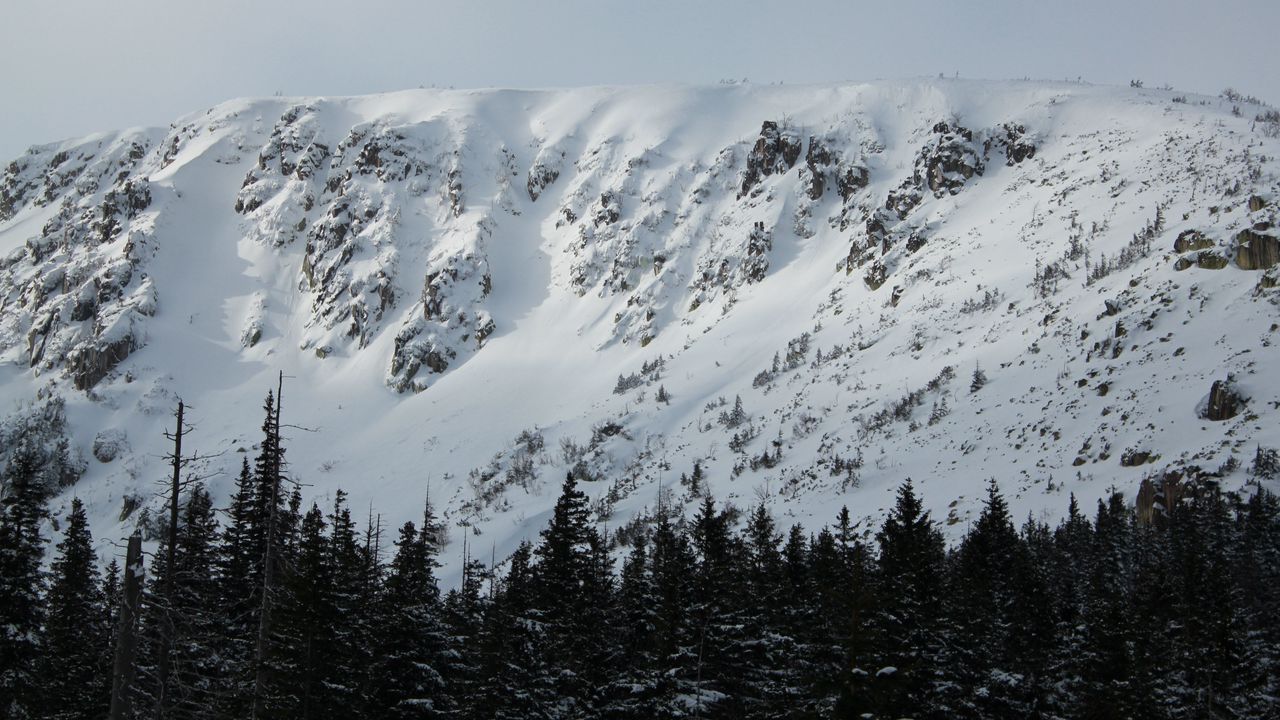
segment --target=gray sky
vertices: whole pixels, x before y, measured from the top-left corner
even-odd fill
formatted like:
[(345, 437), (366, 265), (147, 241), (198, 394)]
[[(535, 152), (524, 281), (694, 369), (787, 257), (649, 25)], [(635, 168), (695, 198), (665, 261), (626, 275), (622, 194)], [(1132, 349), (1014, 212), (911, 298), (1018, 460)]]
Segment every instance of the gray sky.
[(1280, 35), (1280, 2), (1273, 0), (797, 0), (762, 2), (754, 0), (451, 0), (404, 2), (385, 0), (6, 0), (0, 32), (4, 71), (0, 73), (0, 158), (11, 159), (32, 144), (132, 125), (165, 125), (180, 115), (238, 96), (357, 94), (430, 85), (464, 87), (534, 87), (675, 82), (700, 84), (745, 77), (754, 82), (819, 83), (959, 73), (961, 77), (1075, 79), (1119, 85), (1139, 77), (1150, 87), (1168, 83), (1181, 90), (1216, 94), (1227, 86), (1280, 103), (1280, 62), (1274, 50)]

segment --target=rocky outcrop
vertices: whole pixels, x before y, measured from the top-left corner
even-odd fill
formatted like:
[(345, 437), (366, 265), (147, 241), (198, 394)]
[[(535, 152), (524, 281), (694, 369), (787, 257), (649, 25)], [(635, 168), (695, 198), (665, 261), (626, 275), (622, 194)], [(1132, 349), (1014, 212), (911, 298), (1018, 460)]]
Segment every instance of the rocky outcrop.
[(814, 136), (810, 136), (806, 154), (805, 175), (806, 186), (805, 191), (810, 199), (815, 201), (821, 199), (825, 189), (826, 181), (825, 176), (827, 169), (833, 162), (832, 154), (821, 139)]
[(927, 188), (936, 195), (954, 194), (960, 190), (968, 180), (976, 175), (982, 175), (985, 169), (985, 152), (979, 152), (979, 145), (975, 143), (973, 131), (960, 126), (952, 126), (945, 122), (939, 122), (933, 128), (933, 134), (937, 136), (924, 146), (917, 157), (914, 175), (910, 183), (917, 189)]
[(537, 201), (543, 191), (558, 179), (560, 172), (558, 167), (548, 165), (538, 161), (529, 169), (526, 184), (526, 188), (531, 201)]
[(1035, 156), (1037, 146), (1029, 139), (1025, 125), (1010, 123), (1004, 123), (990, 133), (984, 144), (984, 154), (989, 154), (992, 149), (998, 149), (1005, 155), (1006, 165), (1011, 166), (1022, 162)]
[(1211, 388), (1203, 413), (1205, 419), (1213, 421), (1225, 421), (1238, 415), (1243, 405), (1243, 399), (1229, 381), (1214, 381)]
[(1244, 270), (1256, 270), (1270, 268), (1280, 263), (1280, 238), (1246, 229), (1236, 235), (1236, 265)]
[(793, 130), (789, 128), (780, 129), (775, 121), (764, 121), (759, 136), (747, 158), (747, 164), (738, 195), (740, 197), (746, 195), (765, 178), (776, 173), (784, 173), (792, 168), (799, 158), (802, 148), (802, 142), (799, 135)]
[(1180, 254), (1195, 251), (1214, 248), (1214, 241), (1206, 236), (1201, 231), (1190, 229), (1179, 234), (1174, 242), (1173, 251)]
[(493, 318), (483, 307), (483, 302), (493, 290), (486, 257), (477, 252), (464, 250), (444, 258), (428, 272), (419, 304), (421, 311), (410, 316), (397, 332), (386, 378), (387, 384), (399, 392), (407, 390), (420, 391), (428, 386), (432, 374), (443, 374), (459, 357), (479, 350), (496, 328)]

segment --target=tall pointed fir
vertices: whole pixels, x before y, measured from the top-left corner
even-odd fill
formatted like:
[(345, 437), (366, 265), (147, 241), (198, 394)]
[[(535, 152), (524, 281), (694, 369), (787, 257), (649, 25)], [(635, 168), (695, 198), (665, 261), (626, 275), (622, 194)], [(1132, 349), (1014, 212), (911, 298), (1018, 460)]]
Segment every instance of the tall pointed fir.
[(249, 712), (253, 675), (252, 670), (257, 626), (256, 615), (259, 605), (258, 594), (261, 558), (255, 532), (256, 484), (246, 456), (236, 481), (236, 488), (226, 513), (226, 525), (217, 549), (216, 578), (219, 602), (224, 621), (223, 635), (218, 645), (218, 653), (226, 664), (227, 672), (216, 707), (225, 717), (243, 717)]
[(1081, 686), (1074, 700), (1072, 714), (1087, 717), (1127, 717), (1137, 711), (1135, 698), (1131, 690), (1135, 676), (1133, 652), (1135, 648), (1132, 604), (1133, 600), (1134, 552), (1132, 517), (1121, 496), (1114, 492), (1107, 502), (1099, 500), (1094, 525), (1094, 540), (1089, 565), (1089, 592), (1084, 616), (1085, 634), (1081, 644)]
[(608, 640), (605, 621), (612, 587), (607, 558), (601, 538), (591, 523), (587, 498), (571, 472), (566, 478), (549, 524), (543, 531), (537, 551), (539, 584), (537, 606), (547, 631), (547, 659), (554, 689), (563, 706), (563, 711), (571, 715), (584, 714), (597, 702), (596, 690), (604, 686), (607, 673), (605, 644)]
[(37, 480), (39, 457), (28, 447), (24, 445), (15, 450), (4, 473), (5, 495), (0, 500), (0, 715), (12, 720), (23, 720), (39, 715), (41, 681), (35, 667), (40, 654), (39, 633), (44, 614), (41, 599), (44, 583), (41, 567), (44, 549), (44, 539), (39, 532), (45, 511), (45, 493)]
[(1013, 649), (1015, 639), (1028, 629), (1014, 624), (1018, 601), (1016, 585), (1024, 565), (1020, 540), (1014, 528), (1008, 507), (995, 481), (990, 480), (982, 512), (957, 549), (945, 603), (950, 632), (953, 637), (945, 657), (946, 703), (954, 717), (1009, 718), (1026, 717), (1027, 708), (1015, 703), (1022, 678), (1016, 665)]
[(532, 544), (523, 541), (506, 561), (507, 571), (484, 615), (477, 689), (472, 707), (476, 717), (497, 720), (536, 720), (553, 717), (555, 701), (554, 678), (548, 669), (544, 652), (546, 631), (538, 608), (538, 590)]
[(217, 560), (218, 524), (210, 495), (200, 484), (191, 487), (183, 504), (174, 557), (172, 593), (168, 600), (171, 610), (167, 617), (171, 623), (168, 639), (171, 645), (165, 708), (155, 708), (164, 718), (197, 720), (217, 717), (216, 702), (229, 671), (219, 653), (225, 621), (219, 602), (219, 588), (216, 576), (210, 572)]
[(100, 644), (106, 634), (102, 597), (95, 555), (83, 505), (77, 497), (73, 501), (63, 540), (59, 543), (51, 569), (50, 587), (45, 602), (46, 612), (40, 668), (45, 692), (44, 710), (47, 717), (59, 720), (85, 720), (105, 716), (108, 709), (108, 694), (102, 692), (109, 671)]
[(935, 705), (935, 683), (939, 670), (937, 662), (941, 649), (941, 622), (945, 555), (945, 544), (942, 536), (915, 493), (913, 483), (908, 478), (899, 489), (896, 502), (876, 536), (879, 547), (878, 581), (880, 601), (872, 619), (877, 643), (873, 652), (862, 658), (862, 663), (850, 669), (839, 709), (841, 717), (856, 717), (867, 712), (874, 717), (910, 716)]
[[(435, 573), (438, 551), (433, 533), (428, 530), (419, 532), (411, 521), (401, 528), (382, 597), (377, 635), (376, 667), (373, 674), (375, 715), (388, 718), (429, 718), (442, 716), (447, 704), (444, 700), (445, 684), (440, 671), (447, 651), (446, 637), (441, 621), (440, 595)], [(430, 525), (431, 512), (428, 508), (426, 526)]]
[(460, 587), (450, 590), (443, 602), (442, 614), (447, 640), (447, 650), (442, 659), (441, 672), (446, 688), (436, 703), (437, 712), (446, 717), (470, 718), (476, 716), (482, 676), (482, 631), (487, 602), (483, 591), (489, 575), (480, 560), (468, 557), (463, 561), (463, 575)]
[(695, 657), (694, 680), (696, 687), (691, 699), (693, 713), (704, 717), (725, 717), (740, 716), (749, 690), (745, 654), (746, 635), (742, 615), (741, 543), (730, 533), (730, 516), (716, 508), (714, 499), (707, 495), (693, 521), (692, 538), (696, 561), (690, 608)]

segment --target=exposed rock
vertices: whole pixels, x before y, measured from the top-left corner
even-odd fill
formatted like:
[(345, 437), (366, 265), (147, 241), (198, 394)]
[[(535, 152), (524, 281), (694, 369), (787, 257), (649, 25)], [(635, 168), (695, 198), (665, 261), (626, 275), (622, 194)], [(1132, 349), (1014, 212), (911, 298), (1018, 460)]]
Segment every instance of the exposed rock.
[(1124, 467), (1133, 467), (1143, 465), (1149, 462), (1153, 462), (1156, 458), (1148, 451), (1132, 449), (1127, 449), (1121, 454), (1120, 464)]
[(1036, 146), (1026, 137), (1027, 133), (1026, 128), (1021, 124), (1005, 123), (998, 127), (984, 145), (984, 152), (988, 154), (992, 147), (998, 147), (1002, 149), (1006, 157), (1006, 165), (1012, 166), (1035, 156)]
[(825, 187), (825, 169), (832, 164), (832, 155), (819, 138), (810, 135), (808, 149), (806, 153), (806, 166), (808, 173), (808, 186), (806, 190), (809, 198), (816, 201), (822, 197)]
[(790, 129), (780, 130), (777, 123), (773, 121), (765, 121), (762, 125), (759, 137), (747, 157), (747, 165), (738, 196), (743, 197), (765, 177), (778, 173), (784, 173), (793, 167), (799, 158), (802, 147), (800, 136)]
[(559, 178), (559, 169), (538, 163), (529, 169), (526, 184), (527, 191), (531, 200), (536, 201), (544, 190)]
[(1104, 314), (1107, 316), (1114, 316), (1119, 314), (1122, 308), (1120, 301), (1111, 299), (1106, 299), (1104, 302)]
[(1236, 263), (1242, 270), (1250, 270), (1267, 269), (1280, 263), (1280, 238), (1246, 229), (1236, 235)]
[(1202, 251), (1197, 255), (1196, 260), (1197, 267), (1201, 269), (1218, 270), (1228, 267), (1229, 259), (1226, 257), (1217, 253), (1208, 251)]
[(1255, 212), (1264, 209), (1268, 204), (1265, 199), (1256, 195), (1252, 195), (1248, 201), (1248, 210), (1251, 212)]
[(1209, 249), (1214, 247), (1214, 241), (1207, 237), (1198, 230), (1190, 229), (1179, 234), (1175, 241), (1173, 248), (1175, 253), (1184, 253), (1192, 251)]
[(91, 344), (78, 347), (69, 354), (67, 360), (68, 369), (72, 377), (74, 387), (79, 390), (86, 390), (93, 387), (136, 349), (134, 338), (130, 335), (112, 342)]
[(1214, 381), (1203, 414), (1204, 419), (1215, 421), (1223, 421), (1235, 417), (1240, 411), (1244, 401), (1228, 381)]
[(599, 205), (592, 214), (592, 222), (595, 227), (617, 223), (621, 216), (621, 200), (618, 193), (611, 191), (606, 191), (600, 195)]
[(92, 454), (97, 460), (103, 463), (108, 463), (120, 456), (123, 452), (127, 452), (130, 447), (124, 430), (116, 428), (108, 428), (97, 433), (92, 443)]
[(920, 188), (922, 183), (937, 196), (946, 193), (955, 194), (973, 175), (983, 175), (985, 165), (973, 142), (973, 133), (966, 128), (958, 126), (953, 128), (943, 121), (934, 125), (933, 132), (939, 137), (922, 149), (916, 163), (915, 185)]
[(837, 176), (837, 188), (842, 200), (847, 202), (851, 196), (869, 184), (869, 172), (866, 167), (858, 166), (847, 166)]
[(877, 260), (867, 271), (864, 275), (864, 281), (870, 290), (876, 290), (884, 284), (888, 276), (888, 272), (886, 266)]

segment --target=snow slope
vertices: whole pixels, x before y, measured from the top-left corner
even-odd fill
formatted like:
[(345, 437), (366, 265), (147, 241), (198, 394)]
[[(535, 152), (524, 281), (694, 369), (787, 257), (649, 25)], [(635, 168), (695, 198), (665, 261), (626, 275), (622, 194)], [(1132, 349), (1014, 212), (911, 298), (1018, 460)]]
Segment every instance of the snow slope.
[[(187, 401), (199, 452), (220, 453), (202, 468), (216, 497), (226, 498), (244, 452), (252, 457), (264, 396), (282, 370), (291, 472), (320, 503), (340, 486), (391, 525), (417, 518), (426, 492), (471, 544), (501, 556), (542, 527), (566, 471), (581, 472), (605, 527), (620, 528), (667, 493), (672, 503), (693, 501), (680, 477), (699, 463), (713, 495), (743, 507), (766, 501), (783, 520), (817, 528), (846, 503), (857, 517), (877, 518), (904, 477), (914, 478), (933, 512), (955, 535), (979, 506), (986, 478), (997, 477), (1018, 513), (1056, 517), (1074, 492), (1086, 505), (1115, 487), (1133, 498), (1142, 480), (1179, 472), (1243, 488), (1256, 445), (1280, 446), (1277, 269), (1251, 269), (1274, 261), (1280, 144), (1259, 108), (1158, 90), (944, 80), (864, 85), (597, 88), (545, 91), (413, 91), (363, 97), (236, 100), (179, 120), (166, 130), (138, 129), (35, 147), (8, 167), (0, 192), (0, 400), (11, 428), (60, 397), (72, 471), (85, 471), (58, 499), (85, 498), (100, 544), (123, 538), (146, 513), (122, 511), (129, 497), (154, 506), (173, 403)], [(1204, 418), (1212, 383), (1229, 379), (1244, 408), (1225, 421)], [(107, 463), (93, 457), (95, 439), (118, 450)], [(970, 380), (979, 367), (989, 382), (971, 393)]]

